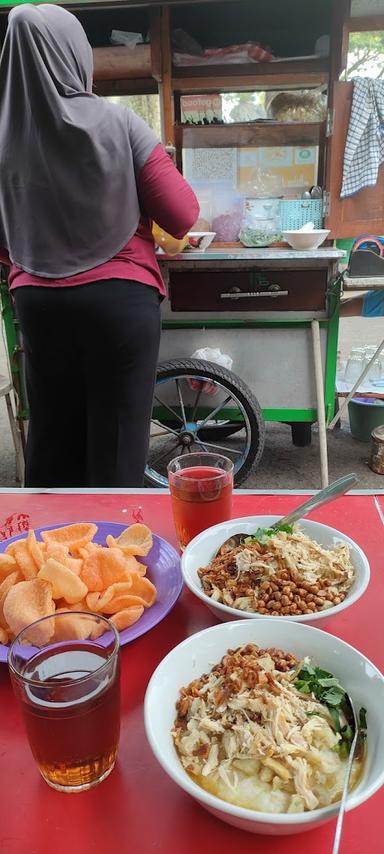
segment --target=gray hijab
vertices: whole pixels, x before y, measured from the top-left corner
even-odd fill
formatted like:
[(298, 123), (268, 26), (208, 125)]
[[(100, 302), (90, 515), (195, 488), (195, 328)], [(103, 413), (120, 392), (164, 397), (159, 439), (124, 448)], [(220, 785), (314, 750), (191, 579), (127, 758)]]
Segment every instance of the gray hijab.
[(12, 262), (26, 271), (46, 278), (65, 277), (90, 269), (112, 258), (128, 241), (136, 231), (141, 216), (135, 178), (159, 141), (148, 126), (129, 109), (99, 99), (91, 93), (93, 65), (91, 49), (82, 26), (72, 14), (62, 8), (47, 4), (36, 6), (27, 4), (13, 9), (9, 14), (8, 27), (0, 60), (0, 245), (8, 250)]

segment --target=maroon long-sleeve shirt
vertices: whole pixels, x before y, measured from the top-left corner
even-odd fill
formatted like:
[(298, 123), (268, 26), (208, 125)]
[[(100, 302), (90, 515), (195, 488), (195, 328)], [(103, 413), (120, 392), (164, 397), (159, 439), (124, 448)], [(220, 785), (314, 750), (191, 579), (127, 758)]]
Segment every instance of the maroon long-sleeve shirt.
[(189, 185), (178, 171), (162, 145), (158, 144), (148, 158), (137, 179), (138, 197), (142, 214), (136, 233), (118, 254), (108, 261), (90, 270), (66, 278), (52, 279), (38, 277), (24, 271), (11, 263), (5, 251), (0, 252), (0, 261), (11, 264), (9, 281), (11, 289), (27, 285), (36, 285), (48, 287), (64, 287), (84, 284), (99, 280), (116, 279), (131, 279), (156, 288), (164, 295), (165, 289), (157, 261), (151, 229), (153, 220), (168, 233), (177, 238), (183, 237), (192, 227), (198, 218), (199, 206), (195, 195)]

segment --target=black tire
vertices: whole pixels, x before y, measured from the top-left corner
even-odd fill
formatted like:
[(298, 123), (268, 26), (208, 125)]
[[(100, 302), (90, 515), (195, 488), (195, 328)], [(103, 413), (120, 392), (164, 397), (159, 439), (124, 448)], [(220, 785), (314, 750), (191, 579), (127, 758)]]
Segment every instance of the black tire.
[(213, 439), (213, 437), (217, 440), (224, 439), (236, 434), (241, 428), (237, 422), (228, 422), (227, 424), (217, 427), (209, 432), (202, 430), (200, 434), (202, 440), (208, 440), (210, 435)]
[[(216, 364), (204, 360), (192, 359), (177, 359), (158, 364), (156, 384), (165, 379), (192, 375), (199, 379), (216, 381), (238, 399), (244, 409), (248, 419), (251, 439), (247, 454), (240, 468), (235, 472), (234, 481), (235, 486), (240, 486), (248, 476), (255, 471), (261, 459), (264, 447), (265, 435), (265, 424), (259, 403), (247, 385), (234, 373)], [(229, 435), (241, 429), (233, 423), (217, 427), (220, 430), (230, 429)], [(148, 473), (148, 465), (146, 471), (146, 482), (152, 486), (157, 485)]]
[(311, 445), (312, 437), (312, 423), (308, 422), (295, 422), (291, 423), (291, 427), (292, 441), (294, 446), (299, 447), (306, 447)]

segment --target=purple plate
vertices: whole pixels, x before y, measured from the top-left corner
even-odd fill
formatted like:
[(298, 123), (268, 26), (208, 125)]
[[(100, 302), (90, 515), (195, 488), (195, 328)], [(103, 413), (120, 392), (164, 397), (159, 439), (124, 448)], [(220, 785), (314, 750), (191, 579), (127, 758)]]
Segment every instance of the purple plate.
[[(157, 599), (151, 607), (147, 609), (136, 623), (120, 632), (120, 644), (124, 645), (134, 640), (147, 632), (156, 625), (168, 614), (175, 604), (182, 590), (183, 582), (180, 567), (180, 558), (173, 546), (161, 537), (153, 534), (153, 547), (145, 558), (136, 558), (147, 567), (147, 576), (157, 588)], [(92, 541), (105, 545), (107, 533), (117, 538), (127, 526), (119, 523), (107, 522), (94, 522), (99, 528)], [(22, 534), (0, 542), (0, 553), (4, 551), (9, 544), (19, 539), (24, 539), (26, 535)], [(0, 662), (7, 662), (8, 647), (0, 643)], [(38, 541), (42, 531), (54, 529), (60, 526), (58, 524), (34, 529)], [(60, 527), (73, 523), (62, 522)]]

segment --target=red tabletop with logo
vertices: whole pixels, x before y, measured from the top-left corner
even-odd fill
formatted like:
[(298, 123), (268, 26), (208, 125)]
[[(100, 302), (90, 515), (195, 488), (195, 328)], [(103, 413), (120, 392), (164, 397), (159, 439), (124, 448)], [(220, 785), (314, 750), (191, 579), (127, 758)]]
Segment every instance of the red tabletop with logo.
[[(0, 664), (0, 851), (4, 854), (105, 854), (112, 852), (182, 854), (253, 854), (258, 851), (268, 854), (325, 854), (332, 851), (335, 821), (311, 832), (285, 837), (258, 836), (237, 830), (211, 816), (170, 780), (155, 760), (145, 739), (143, 717), (143, 699), (148, 681), (154, 669), (167, 652), (187, 636), (217, 622), (209, 611), (185, 589), (171, 613), (151, 631), (122, 648), (122, 732), (117, 765), (109, 778), (93, 790), (79, 794), (63, 794), (50, 789), (40, 777), (30, 753), (10, 684), (6, 664)], [(176, 544), (168, 494), (161, 491), (84, 493), (36, 493), (25, 490), (3, 490), (0, 494), (0, 541), (30, 528), (85, 519), (129, 523), (142, 520), (161, 536)], [(312, 518), (335, 527), (355, 539), (366, 553), (370, 562), (372, 575), (368, 590), (359, 602), (327, 624), (327, 629), (358, 648), (384, 671), (383, 621), (384, 617), (384, 495), (354, 494), (340, 499), (312, 514)], [(384, 789), (346, 816), (340, 854), (381, 854), (384, 850), (382, 824)], [(247, 492), (234, 495), (234, 515), (284, 514), (304, 500), (303, 494), (264, 494)]]

